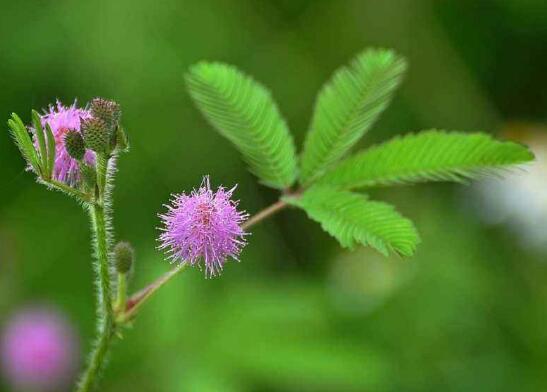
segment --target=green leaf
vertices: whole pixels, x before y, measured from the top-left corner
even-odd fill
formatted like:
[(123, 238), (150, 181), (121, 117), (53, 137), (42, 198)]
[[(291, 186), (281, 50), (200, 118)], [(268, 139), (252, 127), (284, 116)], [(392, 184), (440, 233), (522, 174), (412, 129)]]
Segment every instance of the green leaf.
[(40, 116), (38, 112), (32, 109), (32, 119), (36, 136), (37, 136), (39, 151), (39, 155), (41, 163), (40, 165), (43, 170), (43, 174), (45, 178), (50, 178), (49, 174), (48, 165), (48, 154), (46, 145), (45, 134), (43, 128), (41, 124)]
[(394, 91), (399, 84), (406, 67), (405, 60), (389, 50), (374, 49), (364, 51), (355, 58), (349, 67), (343, 67), (339, 69), (322, 89), (317, 100), (310, 130), (307, 135), (301, 160), (301, 183), (305, 185), (310, 183), (344, 155), (363, 135), (373, 124), (389, 103)]
[(319, 183), (345, 189), (413, 183), (429, 181), (454, 181), (458, 182), (479, 176), (490, 174), (513, 165), (531, 161), (535, 157), (526, 147), (516, 143), (499, 141), (486, 134), (479, 133), (469, 134), (436, 130), (430, 130), (397, 138), (370, 148), (347, 159), (331, 170), (319, 180)]
[(310, 218), (320, 223), (323, 229), (337, 239), (343, 247), (351, 248), (358, 244), (373, 247), (386, 256), (390, 251), (406, 256), (412, 255), (419, 241), (419, 236), (412, 222), (402, 216), (390, 205), (382, 202), (370, 201), (365, 195), (342, 191), (322, 186), (315, 186), (307, 190), (301, 197), (287, 197), (283, 199), (290, 204), (297, 206), (305, 210)]
[(48, 164), (47, 168), (48, 178), (51, 178), (53, 173), (55, 163), (56, 153), (56, 144), (54, 136), (49, 123), (46, 123), (46, 130), (47, 142), (48, 148), (47, 146), (48, 158)]
[(29, 133), (26, 127), (18, 115), (12, 112), (11, 118), (8, 121), (8, 125), (10, 129), (10, 132), (23, 157), (32, 168), (35, 173), (40, 174), (40, 165), (39, 158)]
[(294, 143), (287, 126), (268, 90), (264, 87), (232, 66), (219, 63), (210, 63), (202, 62), (192, 67), (186, 77), (189, 92), (199, 108), (211, 124), (224, 136), (231, 141), (242, 154), (250, 169), (266, 185), (280, 189), (285, 189), (294, 183), (296, 176), (296, 156)]

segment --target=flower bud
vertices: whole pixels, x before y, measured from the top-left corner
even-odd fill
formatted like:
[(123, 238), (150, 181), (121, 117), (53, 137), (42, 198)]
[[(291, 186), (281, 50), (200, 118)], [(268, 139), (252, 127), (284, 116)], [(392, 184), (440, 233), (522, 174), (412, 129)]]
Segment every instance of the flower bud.
[(93, 116), (102, 120), (106, 125), (111, 133), (115, 133), (115, 130), (119, 123), (121, 116), (121, 112), (119, 104), (114, 101), (108, 100), (101, 98), (94, 98), (90, 104), (90, 109)]
[(131, 245), (127, 242), (120, 242), (114, 247), (114, 252), (115, 266), (118, 273), (124, 274), (128, 273), (131, 269), (134, 261), (134, 251)]
[(84, 143), (86, 147), (98, 153), (107, 151), (110, 137), (108, 128), (104, 121), (99, 118), (94, 117), (82, 120), (81, 126), (83, 135)]
[(73, 130), (69, 130), (65, 135), (64, 140), (65, 148), (68, 154), (73, 158), (79, 161), (83, 159), (85, 152), (85, 148), (84, 141), (79, 131)]

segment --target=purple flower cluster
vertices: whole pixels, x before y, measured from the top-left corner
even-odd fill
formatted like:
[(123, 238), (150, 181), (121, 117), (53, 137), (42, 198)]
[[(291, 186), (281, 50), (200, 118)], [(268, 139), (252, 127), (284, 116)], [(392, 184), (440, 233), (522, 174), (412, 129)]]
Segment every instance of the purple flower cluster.
[(193, 266), (204, 260), (206, 276), (213, 276), (221, 271), (227, 258), (230, 257), (237, 260), (242, 247), (247, 243), (244, 238), (246, 234), (241, 226), (248, 216), (246, 213), (237, 210), (238, 203), (230, 199), (235, 188), (228, 190), (220, 186), (217, 191), (213, 192), (210, 187), (209, 178), (205, 177), (199, 189), (193, 191), (190, 195), (182, 194), (173, 196), (172, 205), (167, 205), (168, 211), (160, 216), (164, 225), (160, 239), (160, 249), (167, 249), (171, 260), (183, 263), (188, 263)]
[(66, 387), (76, 369), (77, 348), (76, 342), (72, 328), (62, 316), (56, 312), (46, 308), (32, 308), (19, 312), (9, 321), (4, 330), (0, 342), (1, 369), (7, 381), (17, 390), (42, 391), (57, 391)]
[[(78, 108), (75, 103), (69, 106), (64, 106), (61, 102), (57, 101), (56, 105), (51, 105), (48, 112), (41, 116), (41, 122), (44, 127), (49, 123), (56, 142), (56, 157), (53, 172), (53, 178), (58, 181), (71, 185), (75, 185), (80, 179), (80, 174), (78, 162), (69, 155), (65, 148), (65, 142), (64, 137), (69, 130), (80, 131), (81, 119), (88, 119), (92, 117), (90, 111), (86, 109)], [(84, 157), (84, 161), (89, 165), (95, 165), (95, 153), (90, 150), (86, 150)], [(36, 138), (35, 139), (35, 145), (38, 146)]]

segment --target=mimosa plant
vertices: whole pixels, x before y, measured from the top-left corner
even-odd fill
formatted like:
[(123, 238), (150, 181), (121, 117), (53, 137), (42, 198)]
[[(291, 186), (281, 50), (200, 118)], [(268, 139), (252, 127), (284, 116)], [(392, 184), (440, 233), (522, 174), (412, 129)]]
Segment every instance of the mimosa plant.
[(231, 65), (203, 62), (191, 67), (186, 76), (187, 87), (195, 103), (213, 127), (239, 150), (250, 169), (263, 185), (279, 190), (279, 201), (251, 216), (238, 210), (238, 203), (232, 200), (234, 188), (213, 190), (207, 176), (199, 188), (190, 193), (174, 195), (171, 203), (159, 217), (163, 225), (159, 238), (160, 247), (177, 266), (132, 296), (127, 293), (129, 271), (134, 261), (133, 250), (127, 242), (115, 244), (111, 218), (113, 205), (111, 200), (117, 160), (120, 154), (128, 150), (128, 139), (121, 123), (121, 111), (117, 102), (96, 98), (83, 108), (58, 103), (43, 114), (33, 111), (31, 125), (27, 126), (15, 113), (8, 122), (12, 136), (38, 182), (52, 189), (61, 191), (77, 200), (89, 214), (94, 237), (95, 258), (93, 263), (97, 290), (98, 338), (75, 390), (82, 392), (92, 390), (96, 385), (113, 341), (123, 328), (135, 319), (143, 304), (167, 282), (188, 266), (203, 265), (206, 276), (219, 275), (228, 259), (239, 259), (250, 228), (275, 213), (289, 206), (301, 209), (344, 247), (369, 246), (386, 255), (391, 252), (410, 257), (420, 240), (413, 222), (398, 213), (392, 205), (371, 199), (363, 192), (370, 188), (433, 181), (463, 181), (531, 161), (534, 156), (525, 146), (507, 141), (499, 141), (484, 133), (468, 133), (431, 130), (408, 134), (352, 154), (350, 150), (372, 126), (389, 104), (406, 68), (406, 61), (392, 51), (374, 49), (361, 52), (348, 66), (338, 69), (319, 93), (307, 136), (299, 157), (292, 135), (269, 91), (263, 86)]

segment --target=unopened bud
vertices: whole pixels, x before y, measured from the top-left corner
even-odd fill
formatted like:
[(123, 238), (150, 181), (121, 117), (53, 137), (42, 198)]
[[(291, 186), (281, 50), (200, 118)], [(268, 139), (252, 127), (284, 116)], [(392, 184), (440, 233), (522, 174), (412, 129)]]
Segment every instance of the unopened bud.
[(101, 98), (94, 98), (90, 103), (90, 109), (93, 116), (102, 120), (106, 124), (110, 132), (114, 133), (119, 123), (121, 116), (121, 112), (119, 104), (114, 101), (108, 100)]
[(69, 130), (65, 135), (64, 140), (65, 148), (69, 155), (73, 158), (79, 161), (83, 159), (85, 152), (85, 148), (84, 141), (80, 132), (73, 130)]
[(118, 273), (126, 274), (131, 270), (134, 260), (134, 251), (131, 245), (127, 242), (120, 242), (114, 247), (114, 252), (115, 266)]
[(83, 120), (81, 125), (83, 136), (85, 146), (90, 149), (96, 152), (105, 152), (108, 150), (109, 140), (109, 131), (104, 121), (99, 118), (92, 117), (88, 119)]

